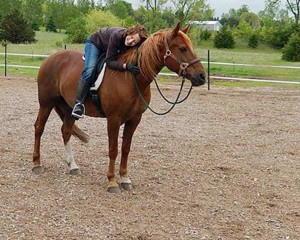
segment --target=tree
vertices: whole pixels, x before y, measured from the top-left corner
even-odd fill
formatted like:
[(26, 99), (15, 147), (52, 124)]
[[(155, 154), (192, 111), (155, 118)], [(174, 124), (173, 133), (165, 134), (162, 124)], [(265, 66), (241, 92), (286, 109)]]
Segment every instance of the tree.
[(235, 43), (234, 38), (232, 32), (225, 27), (223, 27), (216, 35), (214, 41), (214, 46), (217, 48), (234, 48)]
[(85, 18), (82, 14), (82, 16), (73, 19), (69, 24), (66, 29), (67, 38), (66, 41), (70, 43), (84, 43), (87, 37), (87, 32), (85, 28), (86, 22)]
[(35, 30), (39, 30), (39, 26), (42, 25), (42, 20), (43, 14), (42, 9), (42, 5), (44, 2), (44, 0), (23, 0), (22, 9), (24, 16), (28, 22), (32, 27)]
[(111, 13), (117, 17), (122, 21), (124, 26), (129, 26), (135, 24), (135, 20), (133, 16), (134, 11), (131, 4), (126, 2), (122, 0), (108, 0), (107, 3), (107, 8)]
[(242, 14), (240, 18), (240, 21), (244, 21), (250, 25), (252, 29), (256, 29), (260, 27), (261, 25), (259, 18), (255, 13), (250, 12), (246, 12)]
[(105, 11), (93, 9), (86, 17), (85, 23), (85, 29), (88, 35), (89, 34), (90, 34), (97, 30), (99, 28), (109, 26), (122, 26), (122, 22), (115, 16), (109, 11)]
[(268, 42), (272, 47), (276, 49), (280, 49), (283, 48), (288, 41), (290, 37), (293, 33), (295, 30), (291, 24), (284, 22), (278, 22), (273, 26), (275, 27), (271, 28), (267, 37), (267, 40)]
[(45, 30), (51, 32), (57, 32), (57, 28), (53, 20), (53, 18), (51, 15), (50, 17), (46, 25), (46, 26)]
[(148, 11), (152, 10), (150, 11), (156, 11), (163, 8), (162, 7), (165, 3), (166, 5), (167, 0), (140, 0), (146, 4), (146, 10)]
[(20, 11), (22, 4), (22, 0), (1, 0), (0, 3), (0, 15), (2, 18), (6, 16), (6, 15), (10, 13), (15, 9), (19, 9)]
[(236, 37), (242, 38), (244, 39), (248, 39), (251, 34), (252, 30), (251, 26), (245, 21), (243, 20), (241, 21), (240, 21), (237, 27), (233, 30), (235, 34)]
[(91, 9), (95, 7), (94, 4), (93, 0), (92, 2), (89, 0), (78, 0), (76, 1), (77, 3), (77, 10), (82, 14), (87, 14)]
[(45, 13), (45, 18), (46, 22), (48, 22), (50, 17), (53, 17), (53, 21), (59, 31), (66, 28), (70, 21), (74, 18), (78, 17), (82, 14), (79, 9), (74, 3), (74, 0), (45, 0), (45, 6), (46, 4)]
[(31, 27), (25, 19), (23, 15), (19, 10), (16, 9), (12, 11), (12, 12), (5, 16), (1, 23), (0, 30), (1, 28), (0, 35), (0, 40), (3, 40), (18, 44), (19, 43), (31, 43), (36, 41), (35, 38), (35, 33), (32, 29)]
[(294, 22), (296, 26), (299, 26), (300, 22), (300, 0), (266, 0), (266, 4), (269, 5), (273, 6), (272, 5), (279, 6), (282, 1), (286, 3), (286, 5), (287, 9), (291, 12), (294, 18)]
[(288, 42), (284, 48), (283, 52), (282, 59), (289, 61), (294, 61), (292, 62), (299, 61), (300, 61), (300, 35), (299, 33), (295, 33), (290, 37)]
[(142, 5), (140, 8), (135, 11), (135, 18), (137, 21), (137, 22), (141, 23), (147, 28), (148, 32), (155, 32), (159, 30), (160, 29), (168, 27), (167, 21), (163, 18), (163, 15), (161, 11), (147, 11)]
[(241, 8), (237, 10), (233, 9), (229, 9), (229, 11), (227, 14), (223, 14), (221, 19), (220, 22), (221, 22), (223, 26), (232, 28), (236, 28), (238, 26), (241, 19), (242, 15), (249, 13), (249, 9), (247, 5), (242, 5), (242, 7)]
[(254, 33), (252, 34), (251, 35), (248, 42), (248, 46), (251, 48), (257, 48), (258, 44), (258, 38), (259, 38), (257, 34)]
[(185, 24), (190, 20), (200, 20), (212, 19), (213, 15), (213, 12), (209, 5), (205, 3), (205, 0), (171, 0), (175, 10), (176, 10), (175, 15), (179, 21), (183, 24)]

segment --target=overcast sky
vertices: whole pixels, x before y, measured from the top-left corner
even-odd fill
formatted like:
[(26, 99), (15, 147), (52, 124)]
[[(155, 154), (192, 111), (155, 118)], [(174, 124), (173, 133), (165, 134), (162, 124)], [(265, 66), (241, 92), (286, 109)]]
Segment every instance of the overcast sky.
[(236, 9), (242, 8), (240, 7), (245, 4), (246, 5), (249, 7), (250, 12), (258, 13), (259, 11), (264, 10), (265, 6), (265, 1), (263, 0), (206, 0), (206, 4), (207, 3), (212, 7), (210, 8), (215, 9), (215, 16), (220, 17), (221, 17), (222, 13), (228, 13), (229, 9), (233, 8)]
[[(214, 8), (215, 12), (215, 16), (217, 17), (221, 17), (222, 13), (228, 13), (229, 9), (233, 8), (235, 9), (239, 9), (244, 4), (248, 6), (250, 11), (253, 12), (257, 13), (261, 10), (263, 10), (265, 6), (265, 1), (263, 0), (206, 0), (206, 3), (210, 5), (213, 10)], [(141, 3), (141, 1), (139, 0), (124, 0), (132, 4), (133, 8), (137, 8)]]

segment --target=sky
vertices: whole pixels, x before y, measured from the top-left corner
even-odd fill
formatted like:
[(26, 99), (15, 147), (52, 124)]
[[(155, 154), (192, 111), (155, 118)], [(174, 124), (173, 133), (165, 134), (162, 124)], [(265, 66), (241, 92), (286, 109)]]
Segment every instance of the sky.
[(212, 9), (215, 9), (215, 16), (217, 17), (221, 17), (222, 13), (228, 13), (229, 9), (233, 9), (231, 8), (237, 9), (241, 8), (242, 5), (247, 5), (249, 9), (250, 12), (258, 13), (259, 11), (264, 10), (265, 6), (265, 1), (263, 0), (206, 0), (206, 3), (208, 3)]
[[(250, 12), (258, 13), (259, 11), (264, 10), (265, 5), (265, 1), (263, 0), (206, 0), (206, 3), (210, 5), (211, 8), (215, 10), (215, 17), (221, 17), (222, 13), (228, 13), (229, 9), (233, 8), (236, 9), (242, 8), (240, 7), (245, 4), (249, 7)], [(134, 9), (138, 7), (141, 3), (141, 1), (139, 0), (124, 0), (126, 1), (132, 4), (132, 5)]]

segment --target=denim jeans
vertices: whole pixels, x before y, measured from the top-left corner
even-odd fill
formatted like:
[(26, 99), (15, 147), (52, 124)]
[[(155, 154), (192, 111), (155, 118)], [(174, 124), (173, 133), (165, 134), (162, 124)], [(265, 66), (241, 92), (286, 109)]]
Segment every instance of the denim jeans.
[(100, 56), (101, 56), (102, 52), (99, 48), (97, 48), (91, 41), (88, 37), (85, 43), (85, 61), (84, 68), (82, 74), (82, 81), (86, 81), (90, 83), (91, 85), (95, 80), (95, 76), (93, 76), (94, 69), (96, 68), (97, 61)]

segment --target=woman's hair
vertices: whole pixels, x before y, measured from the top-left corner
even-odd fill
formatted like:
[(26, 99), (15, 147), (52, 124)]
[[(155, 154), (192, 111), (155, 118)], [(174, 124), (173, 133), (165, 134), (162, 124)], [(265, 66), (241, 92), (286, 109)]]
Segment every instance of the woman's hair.
[(146, 28), (142, 25), (140, 24), (136, 24), (138, 25), (132, 26), (127, 28), (126, 35), (129, 35), (138, 33), (142, 41), (146, 40), (147, 38), (148, 37)]

